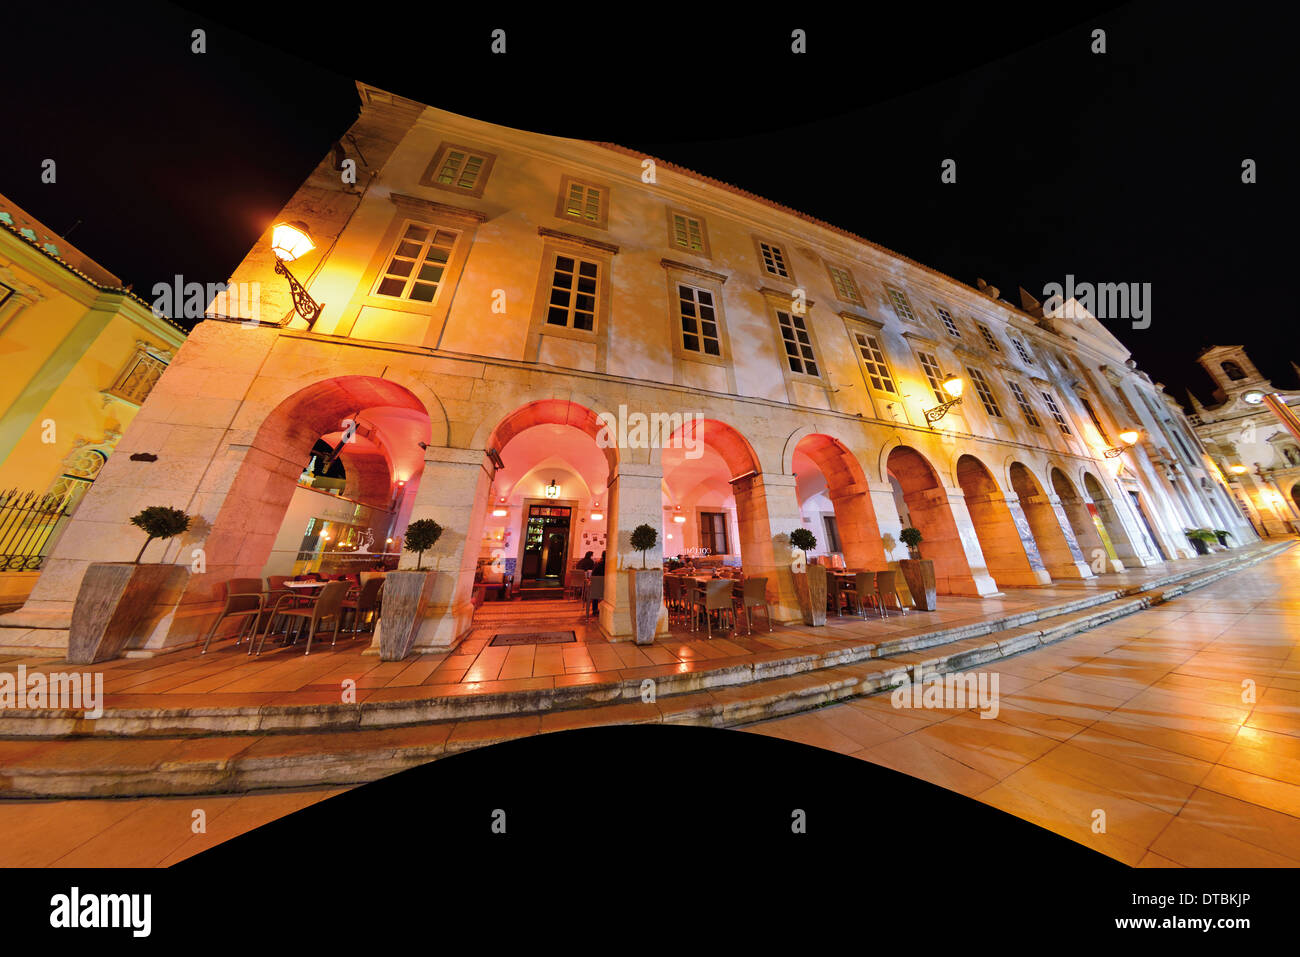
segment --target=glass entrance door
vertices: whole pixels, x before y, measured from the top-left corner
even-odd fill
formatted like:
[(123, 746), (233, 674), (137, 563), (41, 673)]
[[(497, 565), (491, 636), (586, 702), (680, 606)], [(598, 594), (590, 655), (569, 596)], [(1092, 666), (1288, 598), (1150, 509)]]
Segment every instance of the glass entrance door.
[(566, 568), (571, 516), (571, 507), (564, 506), (530, 505), (524, 538), (524, 547), (521, 583), (549, 583), (562, 584)]

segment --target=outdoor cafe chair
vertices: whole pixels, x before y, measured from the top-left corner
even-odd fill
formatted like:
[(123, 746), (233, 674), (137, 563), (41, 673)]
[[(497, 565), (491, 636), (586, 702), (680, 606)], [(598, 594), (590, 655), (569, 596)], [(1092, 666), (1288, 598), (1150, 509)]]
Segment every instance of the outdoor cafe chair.
[(731, 630), (735, 629), (735, 614), (733, 602), (733, 582), (728, 579), (715, 579), (704, 583), (704, 587), (696, 590), (693, 596), (693, 624), (698, 612), (703, 613), (708, 631), (708, 637), (711, 638), (712, 612), (718, 612), (720, 628), (724, 612), (731, 617)]
[(769, 604), (767, 600), (766, 587), (767, 577), (752, 577), (744, 579), (741, 588), (740, 603), (744, 611), (747, 622), (747, 633), (752, 635), (752, 610), (757, 607), (763, 606), (769, 627), (769, 631), (773, 630)]
[[(299, 632), (303, 624), (308, 627), (307, 643), (304, 655), (309, 655), (312, 642), (322, 623), (328, 620), (333, 622), (333, 638), (331, 645), (336, 644), (342, 620), (343, 610), (342, 606), (349, 585), (348, 581), (333, 581), (325, 584), (307, 606), (286, 608), (281, 613), (288, 617), (300, 619)], [(257, 648), (257, 656), (261, 654), (267, 633), (264, 632)], [(297, 635), (295, 634), (290, 644), (296, 643)]]
[(857, 572), (844, 594), (852, 597), (852, 607), (862, 618), (866, 617), (866, 605), (869, 603), (879, 610), (880, 604), (876, 590), (877, 576), (875, 572)]
[(583, 619), (590, 618), (590, 602), (602, 600), (605, 586), (605, 577), (593, 575), (587, 580), (588, 584), (583, 600)]
[(903, 603), (897, 587), (897, 572), (890, 570), (877, 573), (875, 593), (879, 602), (882, 616), (886, 616), (885, 601), (886, 597), (892, 596), (894, 603), (902, 615), (906, 615), (907, 611)]
[(377, 619), (378, 601), (379, 592), (384, 583), (384, 579), (379, 577), (369, 579), (362, 585), (359, 593), (354, 597), (350, 595), (343, 600), (342, 607), (345, 611), (352, 611), (352, 624), (351, 633), (354, 638), (360, 631), (361, 622), (369, 615), (372, 624)]
[(248, 633), (250, 649), (264, 610), (264, 597), (261, 579), (245, 578), (233, 578), (225, 583), (225, 606), (207, 634), (201, 654), (205, 654), (212, 639), (222, 623), (228, 618), (241, 618), (239, 630), (236, 634), (236, 647), (242, 641), (246, 628)]

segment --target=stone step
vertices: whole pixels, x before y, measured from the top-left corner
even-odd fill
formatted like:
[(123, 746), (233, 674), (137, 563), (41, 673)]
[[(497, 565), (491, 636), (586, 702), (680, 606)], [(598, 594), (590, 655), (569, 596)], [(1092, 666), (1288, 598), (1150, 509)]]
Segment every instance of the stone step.
[(677, 664), (621, 669), (616, 680), (578, 674), (539, 682), (535, 687), (487, 693), (467, 689), (452, 694), (429, 687), (401, 687), (354, 704), (312, 702), (276, 705), (173, 707), (108, 707), (100, 719), (88, 722), (80, 711), (61, 709), (0, 711), (0, 737), (115, 736), (173, 737), (186, 735), (298, 733), (308, 731), (350, 731), (580, 709), (641, 700), (649, 681), (658, 700), (886, 658), (1049, 621), (1130, 598), (1137, 604), (1116, 604), (1110, 618), (1144, 607), (1163, 594), (1174, 595), (1192, 581), (1206, 583), (1266, 559), (1296, 543), (1287, 541), (1208, 565), (1184, 570), (1146, 583), (1144, 592), (1132, 587), (1089, 589), (1080, 598), (1045, 607), (961, 625), (875, 641), (831, 641), (818, 650), (775, 650), (733, 658), (704, 660), (697, 669), (683, 671)]
[(889, 690), (902, 682), (965, 670), (1057, 642), (1222, 578), (1282, 550), (1278, 548), (1228, 567), (1212, 567), (1159, 588), (1119, 595), (1035, 622), (952, 639), (940, 648), (928, 647), (656, 698), (652, 701), (611, 699), (586, 707), (475, 717), (460, 717), (394, 727), (317, 730), (297, 734), (269, 733), (136, 737), (25, 738), (0, 741), (0, 797), (13, 799), (235, 793), (258, 789), (359, 784), (449, 755), (527, 735), (610, 724), (665, 723), (727, 728)]

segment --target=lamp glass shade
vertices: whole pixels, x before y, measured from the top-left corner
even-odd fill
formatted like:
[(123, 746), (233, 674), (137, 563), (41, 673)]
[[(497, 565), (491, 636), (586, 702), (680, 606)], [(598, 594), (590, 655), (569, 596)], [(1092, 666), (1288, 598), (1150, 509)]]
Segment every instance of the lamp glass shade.
[(959, 398), (962, 394), (964, 384), (962, 380), (959, 376), (953, 375), (945, 378), (942, 382), (942, 388), (948, 395), (954, 398)]
[(558, 499), (560, 493), (560, 489), (557, 483), (556, 484), (553, 479), (545, 488), (545, 497), (548, 499)]
[(1127, 445), (1134, 445), (1138, 440), (1140, 436), (1139, 432), (1135, 430), (1128, 430), (1123, 432), (1119, 433), (1119, 439)]
[(306, 226), (300, 222), (290, 223), (281, 222), (273, 227), (272, 248), (277, 257), (286, 262), (292, 262), (314, 249), (315, 245), (307, 232)]

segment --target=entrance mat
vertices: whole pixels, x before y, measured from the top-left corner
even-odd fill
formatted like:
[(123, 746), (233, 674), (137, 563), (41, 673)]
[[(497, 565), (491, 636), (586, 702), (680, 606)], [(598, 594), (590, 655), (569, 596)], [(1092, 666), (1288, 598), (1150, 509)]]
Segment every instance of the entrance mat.
[(576, 637), (574, 631), (554, 631), (549, 632), (506, 634), (497, 634), (493, 638), (489, 646), (510, 646), (534, 644), (546, 644), (576, 642)]

